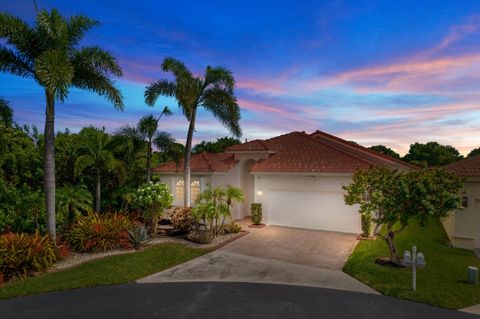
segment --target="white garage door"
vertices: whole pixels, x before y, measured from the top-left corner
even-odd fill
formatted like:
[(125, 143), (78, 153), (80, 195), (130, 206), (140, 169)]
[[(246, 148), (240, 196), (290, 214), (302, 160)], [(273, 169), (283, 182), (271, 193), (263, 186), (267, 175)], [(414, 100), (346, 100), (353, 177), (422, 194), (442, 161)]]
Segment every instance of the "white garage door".
[(296, 191), (270, 190), (267, 210), (265, 219), (268, 224), (275, 225), (314, 229), (356, 233), (360, 232), (360, 217), (357, 208), (345, 205), (342, 192), (328, 191)]

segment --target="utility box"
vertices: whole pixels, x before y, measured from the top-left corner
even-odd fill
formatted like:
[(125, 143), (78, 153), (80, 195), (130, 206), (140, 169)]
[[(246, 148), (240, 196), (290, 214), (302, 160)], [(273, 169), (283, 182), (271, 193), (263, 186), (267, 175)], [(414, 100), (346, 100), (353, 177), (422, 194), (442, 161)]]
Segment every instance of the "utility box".
[(404, 250), (403, 259), (403, 265), (410, 265), (412, 261), (410, 252), (407, 249), (405, 252)]
[(469, 266), (468, 269), (468, 273), (467, 282), (470, 284), (477, 285), (478, 283), (478, 269), (477, 267)]
[(422, 267), (426, 266), (425, 265), (425, 259), (423, 253), (420, 252), (417, 254), (416, 261), (417, 266)]

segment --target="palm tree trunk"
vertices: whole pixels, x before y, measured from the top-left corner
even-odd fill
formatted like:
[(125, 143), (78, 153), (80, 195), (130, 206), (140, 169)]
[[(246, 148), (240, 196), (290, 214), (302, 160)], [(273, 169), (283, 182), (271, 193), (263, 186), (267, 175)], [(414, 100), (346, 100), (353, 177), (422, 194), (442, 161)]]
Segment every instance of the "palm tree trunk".
[(100, 209), (101, 209), (100, 205), (101, 197), (101, 184), (100, 177), (101, 177), (99, 168), (98, 170), (97, 168), (96, 175), (96, 198), (95, 211), (98, 213), (100, 213)]
[(190, 164), (192, 144), (193, 135), (195, 124), (196, 113), (197, 107), (193, 108), (186, 141), (186, 146), (184, 160), (184, 207), (191, 207), (190, 196), (191, 190), (190, 186), (191, 182), (191, 175)]
[(146, 179), (147, 183), (150, 183), (151, 179), (151, 165), (152, 147), (152, 143), (151, 138), (149, 138), (148, 143), (147, 161), (147, 177)]
[(54, 128), (54, 118), (55, 114), (54, 105), (54, 95), (46, 91), (46, 115), (44, 133), (44, 186), (46, 206), (47, 222), (47, 230), (54, 241), (56, 237), (55, 204), (55, 148), (54, 141), (55, 137)]

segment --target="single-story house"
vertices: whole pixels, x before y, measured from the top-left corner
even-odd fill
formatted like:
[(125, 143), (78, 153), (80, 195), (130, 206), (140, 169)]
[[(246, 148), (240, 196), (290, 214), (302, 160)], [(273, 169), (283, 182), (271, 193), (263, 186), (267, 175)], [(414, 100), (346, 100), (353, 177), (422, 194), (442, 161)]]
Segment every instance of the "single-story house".
[(448, 216), (443, 222), (444, 227), (453, 245), (457, 247), (468, 249), (480, 249), (480, 156), (466, 158), (446, 166), (448, 170), (457, 174), (465, 179), (464, 187), (462, 191), (462, 204), (463, 208), (455, 211)]
[[(191, 162), (191, 194), (192, 202), (208, 183), (215, 187), (229, 184), (241, 188), (246, 198), (245, 203), (236, 205), (233, 210), (233, 217), (237, 219), (250, 215), (250, 204), (254, 202), (262, 203), (264, 224), (354, 233), (362, 232), (358, 207), (347, 206), (344, 202), (342, 185), (350, 184), (354, 171), (376, 165), (385, 165), (399, 170), (411, 169), (411, 165), (348, 141), (320, 131), (309, 134), (303, 132), (294, 132), (264, 140), (254, 140), (227, 148), (225, 152), (220, 154), (201, 153), (192, 155)], [(183, 205), (184, 183), (182, 175), (183, 169), (183, 161), (177, 165), (171, 162), (155, 167), (154, 172), (160, 175), (160, 180), (169, 186), (175, 198), (175, 205)]]

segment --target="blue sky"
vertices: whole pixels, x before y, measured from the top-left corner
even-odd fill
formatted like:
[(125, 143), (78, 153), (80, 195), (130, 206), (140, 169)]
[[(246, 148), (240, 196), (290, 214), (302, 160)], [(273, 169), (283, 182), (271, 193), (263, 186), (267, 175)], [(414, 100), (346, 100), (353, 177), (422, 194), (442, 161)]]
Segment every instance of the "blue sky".
[[(153, 109), (143, 103), (143, 90), (148, 83), (167, 76), (159, 68), (164, 57), (173, 56), (183, 61), (196, 73), (202, 73), (206, 65), (221, 65), (231, 69), (237, 81), (236, 92), (242, 112), (243, 139), (265, 138), (295, 130), (310, 132), (319, 129), (365, 145), (384, 144), (404, 154), (411, 143), (433, 141), (453, 145), (465, 154), (480, 145), (480, 23), (480, 1), (474, 1), (237, 1), (91, 1), (55, 1), (37, 0), (39, 7), (59, 9), (64, 15), (85, 14), (100, 21), (103, 25), (91, 30), (82, 45), (97, 44), (116, 56), (125, 74), (117, 83), (125, 97), (126, 111), (118, 112), (103, 99), (90, 93), (72, 90), (67, 101), (57, 106), (56, 117), (57, 130), (67, 127), (75, 131), (86, 125), (105, 126), (110, 132), (124, 124), (134, 124), (141, 116), (151, 112), (158, 113), (164, 105), (170, 105), (176, 114), (160, 123), (160, 129), (171, 132), (181, 142), (185, 138), (187, 125), (174, 100), (162, 98)], [(0, 96), (10, 101), (18, 123), (36, 125), (43, 129), (44, 99), (42, 91), (33, 81), (0, 74)], [(200, 112), (195, 141), (209, 140), (228, 135), (228, 131), (215, 122), (207, 113)], [(0, 1), (0, 8), (33, 23), (35, 11), (32, 1)]]

